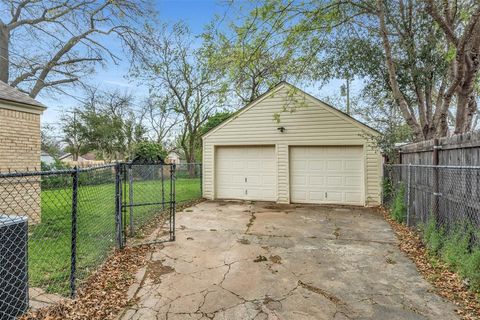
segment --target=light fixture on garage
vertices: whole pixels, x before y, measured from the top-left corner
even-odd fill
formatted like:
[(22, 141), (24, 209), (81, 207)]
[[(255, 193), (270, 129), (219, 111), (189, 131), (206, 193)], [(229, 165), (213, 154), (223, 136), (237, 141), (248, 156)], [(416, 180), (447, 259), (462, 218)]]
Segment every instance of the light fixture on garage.
[(282, 126), (283, 127), (278, 127), (277, 130), (279, 130), (282, 134), (286, 129), (286, 128)]

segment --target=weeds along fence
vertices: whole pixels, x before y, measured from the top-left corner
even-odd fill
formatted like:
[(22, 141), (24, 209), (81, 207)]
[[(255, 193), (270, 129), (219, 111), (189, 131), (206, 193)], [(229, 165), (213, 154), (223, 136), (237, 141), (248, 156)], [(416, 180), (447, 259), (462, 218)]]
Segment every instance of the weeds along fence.
[[(132, 210), (136, 228), (140, 228), (160, 215), (165, 214), (165, 203), (183, 202), (201, 197), (201, 164), (177, 165), (178, 170), (172, 173), (171, 169), (174, 165), (133, 166), (133, 184), (125, 183), (123, 174), (129, 164), (110, 164), (91, 168), (36, 172), (16, 172), (0, 173), (0, 319), (13, 319), (24, 312), (30, 307), (40, 306), (50, 298), (54, 300), (60, 296), (74, 296), (77, 288), (106, 258), (116, 246), (121, 246), (122, 229), (129, 229), (129, 219), (124, 219), (119, 211), (122, 203), (121, 197), (130, 194), (130, 186), (134, 193), (134, 204), (148, 204)], [(173, 177), (176, 187), (171, 189)], [(156, 204), (147, 206), (151, 201)], [(162, 198), (162, 191), (167, 195)]]
[(478, 236), (480, 229), (480, 166), (444, 166), (422, 165), (398, 165), (384, 165), (383, 204), (391, 208), (394, 218), (410, 226), (419, 227), (427, 225), (433, 219), (436, 227), (446, 233), (456, 231), (460, 228), (468, 229), (472, 234), (472, 241), (479, 242)]

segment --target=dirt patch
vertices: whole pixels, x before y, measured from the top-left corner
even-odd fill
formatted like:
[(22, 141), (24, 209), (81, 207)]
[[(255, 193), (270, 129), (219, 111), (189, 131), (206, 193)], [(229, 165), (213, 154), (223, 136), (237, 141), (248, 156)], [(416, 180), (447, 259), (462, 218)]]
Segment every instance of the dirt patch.
[(254, 262), (262, 262), (267, 261), (267, 258), (266, 257), (262, 255), (258, 255), (253, 261)]
[(459, 275), (449, 270), (447, 266), (437, 261), (434, 266), (431, 262), (426, 249), (419, 234), (405, 225), (400, 224), (393, 220), (385, 209), (381, 208), (379, 211), (389, 223), (400, 241), (399, 246), (400, 250), (407, 254), (410, 259), (416, 264), (418, 270), (426, 280), (430, 282), (436, 289), (436, 293), (445, 298), (453, 302), (458, 308), (456, 311), (462, 319), (469, 320), (480, 319), (480, 297), (467, 289)]
[(130, 304), (127, 295), (128, 288), (135, 282), (134, 275), (137, 269), (145, 265), (147, 252), (152, 250), (151, 246), (143, 246), (141, 247), (127, 248), (117, 251), (105, 262), (103, 266), (84, 283), (78, 292), (77, 299), (73, 300), (64, 300), (56, 304), (27, 313), (19, 319), (24, 320), (80, 320), (87, 319), (91, 320), (114, 319), (120, 311)]
[(303, 288), (315, 293), (322, 295), (336, 305), (340, 305), (344, 306), (345, 304), (344, 302), (337, 297), (335, 295), (331, 294), (324, 290), (309, 284), (303, 282), (299, 280), (298, 283)]
[(282, 258), (280, 256), (276, 255), (272, 256), (271, 257), (270, 255), (269, 260), (272, 262), (276, 264), (281, 264), (281, 262)]
[(162, 261), (149, 261), (146, 268), (146, 276), (147, 278), (152, 280), (155, 284), (157, 284), (161, 283), (161, 277), (166, 274), (174, 272), (174, 270), (172, 267), (163, 265)]
[(340, 227), (337, 226), (334, 231), (333, 234), (334, 235), (336, 239), (338, 239), (340, 235)]
[(236, 241), (242, 244), (246, 245), (250, 244), (250, 241), (247, 239), (245, 239), (243, 238)]
[(253, 224), (256, 219), (255, 212), (251, 211), (253, 212), (249, 212), (251, 213), (251, 217), (250, 217), (249, 221), (246, 226), (247, 226), (247, 228), (246, 232), (247, 234), (250, 228)]

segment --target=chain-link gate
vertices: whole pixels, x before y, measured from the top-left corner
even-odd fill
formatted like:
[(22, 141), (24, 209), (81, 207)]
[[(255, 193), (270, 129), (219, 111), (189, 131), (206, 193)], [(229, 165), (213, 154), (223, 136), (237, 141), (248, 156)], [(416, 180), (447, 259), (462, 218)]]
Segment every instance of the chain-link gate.
[(175, 179), (176, 165), (174, 164), (136, 162), (119, 164), (119, 178), (120, 184), (119, 197), (120, 199), (119, 210), (121, 222), (120, 239), (120, 247), (125, 246), (127, 242), (132, 245), (136, 245), (169, 241), (175, 241), (175, 216), (176, 210)]

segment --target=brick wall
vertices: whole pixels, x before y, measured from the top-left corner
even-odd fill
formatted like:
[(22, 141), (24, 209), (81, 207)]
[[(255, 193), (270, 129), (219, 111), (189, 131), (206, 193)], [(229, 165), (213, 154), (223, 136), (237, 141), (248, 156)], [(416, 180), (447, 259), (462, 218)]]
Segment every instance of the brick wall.
[[(0, 104), (0, 172), (35, 170), (40, 170), (40, 156), (41, 148), (40, 125), (40, 114), (31, 113), (14, 110), (5, 109)], [(40, 203), (41, 203), (40, 186), (39, 177), (27, 179), (19, 179), (15, 178), (5, 179), (0, 178), (0, 214), (15, 215), (28, 215), (30, 224), (39, 222), (41, 214)]]
[(0, 172), (4, 172), (10, 169), (23, 171), (28, 169), (33, 170), (35, 169), (40, 170), (40, 154), (41, 150), (40, 125), (40, 114), (35, 114), (13, 110), (3, 109), (0, 104)]

